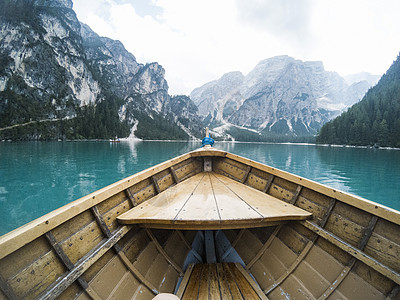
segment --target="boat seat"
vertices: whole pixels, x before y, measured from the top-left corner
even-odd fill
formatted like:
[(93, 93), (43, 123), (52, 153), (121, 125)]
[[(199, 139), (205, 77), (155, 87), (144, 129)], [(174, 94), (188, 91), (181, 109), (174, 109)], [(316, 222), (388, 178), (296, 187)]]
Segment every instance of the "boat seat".
[(193, 264), (189, 266), (185, 273), (182, 281), (176, 294), (181, 300), (190, 299), (267, 299), (267, 298), (261, 289), (251, 276), (249, 275), (239, 263), (216, 263), (212, 264)]
[(207, 230), (246, 228), (272, 226), (288, 221), (308, 219), (311, 213), (253, 188), (222, 175), (212, 172), (203, 172), (173, 186), (126, 212), (117, 218), (122, 224), (140, 224), (144, 227), (166, 229)]

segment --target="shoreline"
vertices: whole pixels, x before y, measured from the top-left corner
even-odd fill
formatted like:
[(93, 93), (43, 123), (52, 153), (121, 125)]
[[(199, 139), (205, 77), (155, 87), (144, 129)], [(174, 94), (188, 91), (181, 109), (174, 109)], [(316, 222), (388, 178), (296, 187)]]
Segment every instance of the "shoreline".
[[(340, 148), (354, 148), (365, 149), (388, 150), (395, 150), (399, 151), (400, 148), (392, 147), (383, 147), (381, 146), (377, 147), (369, 145), (369, 146), (354, 145), (338, 144), (319, 144), (315, 143), (277, 142), (262, 142), (240, 141), (234, 140), (236, 141), (215, 141), (215, 143), (223, 143), (252, 144), (262, 144), (271, 145), (275, 144), (280, 145), (288, 145), (311, 146), (325, 147)], [(105, 142), (113, 144), (116, 143), (106, 139), (76, 139), (72, 140), (53, 140), (43, 141), (37, 140), (23, 141), (5, 140), (1, 140), (0, 142), (4, 143), (9, 142), (7, 143), (32, 142)], [(184, 143), (182, 142), (191, 143), (200, 143), (202, 139), (180, 140), (145, 140), (137, 138), (133, 139), (127, 138), (121, 138), (119, 142), (175, 142)]]

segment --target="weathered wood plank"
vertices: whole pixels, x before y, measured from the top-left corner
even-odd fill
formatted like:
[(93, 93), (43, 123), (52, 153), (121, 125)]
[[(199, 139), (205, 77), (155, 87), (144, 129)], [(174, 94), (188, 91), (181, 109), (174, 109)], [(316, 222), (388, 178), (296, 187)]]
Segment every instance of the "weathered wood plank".
[(400, 284), (400, 274), (380, 262), (367, 254), (331, 233), (312, 223), (308, 221), (302, 221), (303, 225), (316, 233), (336, 246), (337, 246), (352, 256), (358, 259), (398, 284)]
[(131, 203), (133, 207), (137, 206), (138, 203), (136, 201), (132, 192), (130, 188), (127, 188), (125, 191), (125, 192)]
[(357, 246), (360, 242), (362, 238), (362, 233), (364, 229), (361, 225), (357, 224), (346, 218), (333, 212), (332, 212), (325, 227), (326, 230), (339, 237), (354, 246)]
[(358, 260), (352, 269), (352, 272), (361, 278), (367, 283), (372, 286), (383, 294), (386, 295), (390, 294), (390, 293), (396, 285), (393, 281), (389, 280), (383, 275), (366, 265), (362, 262)]
[(123, 191), (119, 193), (102, 202), (97, 205), (96, 206), (100, 214), (103, 215), (107, 212), (109, 211), (120, 204), (121, 203), (127, 200), (127, 197), (125, 191)]
[(127, 226), (123, 226), (123, 227), (114, 233), (112, 237), (102, 242), (79, 261), (75, 265), (74, 269), (62, 276), (58, 277), (58, 280), (41, 294), (39, 298), (46, 299), (52, 299), (56, 297), (62, 293), (68, 286), (78, 278), (96, 261), (109, 249), (131, 229)]
[(289, 202), (290, 204), (295, 205), (296, 201), (297, 201), (299, 196), (301, 192), (303, 187), (300, 185), (298, 185), (294, 194), (293, 195), (292, 199)]
[(175, 166), (174, 167), (175, 173), (179, 181), (180, 182), (184, 180), (188, 175), (194, 173), (196, 169), (201, 169), (201, 163), (199, 162), (198, 161), (196, 165), (196, 162), (192, 160), (188, 160), (184, 162)]
[(172, 174), (169, 174), (165, 176), (157, 181), (158, 185), (160, 189), (160, 192), (162, 192), (169, 188), (170, 187), (175, 184), (175, 182), (173, 178)]
[(258, 190), (263, 191), (265, 187), (268, 180), (265, 178), (260, 177), (257, 175), (253, 173), (254, 168), (252, 170), (248, 176), (246, 181), (245, 184), (249, 186)]
[(268, 192), (275, 178), (275, 176), (274, 175), (270, 175), (270, 176), (267, 181), (265, 187), (263, 188), (263, 192), (265, 193), (269, 193)]
[(154, 176), (151, 176), (151, 179), (155, 189), (158, 195), (160, 193), (161, 191), (161, 190), (159, 186), (157, 181)]
[(239, 255), (245, 263), (246, 264), (248, 264), (251, 260), (257, 253), (258, 250), (262, 248), (262, 244), (258, 239), (251, 231), (247, 230), (246, 231), (235, 247), (235, 249)]
[(185, 272), (184, 276), (181, 282), (178, 290), (176, 294), (179, 298), (182, 298), (184, 292), (188, 283), (194, 267), (194, 264), (190, 264)]
[(115, 300), (122, 299), (133, 299), (133, 296), (135, 292), (138, 288), (140, 284), (137, 279), (133, 276), (131, 272), (127, 271), (124, 275), (120, 281), (115, 287), (108, 297), (107, 299), (117, 299)]
[(365, 248), (365, 252), (373, 257), (378, 260), (384, 263), (398, 272), (400, 272), (400, 266), (399, 262), (400, 252), (400, 226), (390, 222), (381, 219), (380, 218), (376, 224), (375, 229), (372, 235)]
[(105, 223), (111, 232), (112, 232), (117, 229), (120, 225), (121, 224), (117, 221), (117, 217), (130, 210), (131, 208), (130, 201), (126, 199), (126, 200), (122, 202), (103, 215), (103, 219)]
[(215, 161), (214, 166), (214, 172), (224, 175), (228, 177), (237, 181), (239, 181), (245, 176), (246, 172), (246, 166), (242, 164), (238, 163), (234, 163), (236, 162), (232, 160), (223, 159), (219, 159)]
[(296, 268), (297, 268), (304, 258), (309, 252), (314, 243), (313, 241), (309, 241), (301, 253), (286, 271), (275, 281), (273, 285), (268, 288), (264, 290), (264, 293), (268, 295), (270, 293), (286, 279), (289, 275), (293, 273)]
[(353, 272), (349, 272), (349, 273), (339, 286), (336, 291), (340, 292), (343, 296), (343, 298), (352, 299), (369, 299), (384, 300), (386, 296), (382, 294), (372, 286), (363, 280)]
[(100, 298), (96, 298), (96, 296), (94, 295), (89, 295), (89, 294), (88, 290), (90, 290), (90, 289), (86, 290), (86, 291), (81, 288), (78, 283), (74, 282), (64, 291), (60, 295), (57, 299), (58, 300), (80, 299), (84, 299), (84, 298), (89, 300), (93, 299), (98, 300), (103, 300)]
[(163, 247), (166, 253), (168, 254), (172, 261), (173, 261), (179, 266), (183, 266), (184, 264), (185, 259), (191, 248), (187, 248), (191, 246), (189, 245), (185, 245), (185, 244), (181, 239), (177, 231), (174, 231), (173, 233), (168, 239), (166, 243)]
[(328, 253), (321, 248), (316, 244), (311, 248), (311, 249), (307, 256), (305, 257), (304, 262), (307, 262), (313, 269), (324, 277), (328, 282), (333, 283), (337, 278), (343, 269), (343, 265)]
[(131, 261), (135, 261), (140, 253), (142, 252), (150, 241), (144, 229), (141, 229), (136, 233), (134, 237), (132, 237), (131, 242), (125, 246), (123, 251), (130, 260)]
[(74, 234), (69, 238), (61, 243), (60, 244), (61, 247), (70, 260), (74, 264), (80, 259), (88, 253), (97, 245), (103, 240), (104, 236), (100, 228), (95, 220), (82, 229)]
[(251, 166), (247, 166), (246, 169), (245, 174), (241, 180), (241, 183), (245, 183), (248, 177), (251, 170)]
[(175, 168), (171, 166), (169, 169), (173, 178), (175, 183), (177, 184), (181, 181), (180, 180), (177, 176), (175, 170)]
[(266, 242), (262, 247), (257, 253), (251, 261), (246, 265), (246, 269), (249, 270), (261, 257), (269, 247), (281, 229), (282, 227), (282, 225), (278, 226), (277, 226), (274, 231)]
[(142, 274), (130, 261), (123, 251), (119, 251), (118, 255), (121, 259), (125, 265), (136, 278), (155, 295), (159, 293), (159, 292), (154, 285), (145, 278)]
[(18, 298), (24, 298), (28, 295), (33, 298), (35, 297), (52, 285), (55, 280), (63, 274), (66, 270), (65, 266), (60, 261), (54, 251), (50, 251), (43, 256), (40, 257), (32, 264), (28, 266), (14, 277), (8, 280), (9, 285), (14, 291)]
[(153, 242), (156, 247), (158, 251), (166, 260), (178, 273), (182, 273), (182, 268), (171, 259), (171, 258), (159, 243), (153, 234), (150, 229), (145, 229), (148, 235)]
[(13, 300), (17, 300), (18, 298), (16, 294), (15, 294), (13, 290), (4, 279), (0, 275), (0, 288), (1, 290), (8, 299)]
[(136, 291), (132, 298), (132, 299), (139, 300), (145, 300), (152, 299), (154, 296), (150, 290), (145, 286), (141, 284)]
[(334, 207), (336, 203), (336, 200), (332, 198), (331, 197), (330, 202), (321, 220), (319, 225), (323, 228), (325, 227), (328, 220), (332, 211), (333, 211)]
[(300, 195), (297, 201), (296, 202), (296, 206), (305, 210), (311, 213), (312, 213), (312, 221), (316, 223), (320, 223), (320, 222), (323, 217), (326, 210), (326, 207), (320, 205)]
[(268, 191), (268, 194), (276, 198), (285, 202), (290, 203), (290, 201), (293, 197), (294, 196), (294, 192), (286, 189), (282, 187), (275, 183), (279, 178), (280, 177), (275, 177), (274, 181)]
[(112, 235), (110, 230), (105, 222), (98, 209), (95, 205), (94, 207), (91, 208), (91, 210), (94, 215), (97, 222), (100, 227), (100, 228), (105, 236), (109, 238)]
[(162, 293), (173, 293), (175, 290), (175, 288), (179, 278), (179, 275), (174, 268), (169, 265), (168, 264), (167, 270), (163, 276), (162, 282), (160, 284), (158, 288), (159, 292)]
[[(160, 223), (158, 222), (166, 223), (168, 222), (172, 224), (175, 218), (195, 189), (204, 175), (200, 174), (189, 178), (182, 187), (177, 185), (172, 187), (163, 193), (154, 197), (150, 200), (142, 203), (133, 209), (118, 217), (119, 221), (126, 224), (138, 222), (143, 223), (149, 222), (154, 223)], [(167, 206), (164, 204), (170, 204)]]
[(217, 204), (214, 197), (212, 184), (208, 173), (203, 173), (205, 174), (201, 179), (198, 185), (194, 191), (188, 197), (186, 202), (181, 209), (174, 219), (174, 224), (179, 224), (191, 222), (196, 223), (196, 221), (209, 220), (217, 223), (221, 220)]
[[(68, 270), (72, 270), (74, 266), (67, 255), (64, 252), (61, 247), (56, 240), (53, 234), (52, 234), (50, 230), (47, 234), (46, 232), (46, 237), (53, 248), (61, 260), (68, 269)], [(78, 278), (78, 282), (85, 291), (88, 287), (88, 284), (82, 277)]]
[(230, 291), (229, 286), (227, 282), (227, 277), (223, 267), (222, 263), (217, 263), (216, 266), (217, 276), (219, 281), (220, 291), (221, 295), (223, 295), (223, 299), (233, 299)]
[(64, 241), (69, 238), (75, 233), (80, 231), (95, 220), (93, 215), (91, 214), (90, 210), (86, 210), (88, 211), (83, 212), (66, 222), (57, 227), (52, 230), (52, 233), (57, 241), (61, 242)]
[(299, 208), (276, 199), (266, 194), (218, 174), (206, 172), (192, 177), (190, 180), (172, 187), (153, 198), (132, 209), (118, 218), (123, 223), (130, 224), (139, 223), (151, 228), (200, 229), (244, 228), (271, 225), (277, 221), (295, 220), (308, 218), (311, 214)]
[[(260, 299), (268, 300), (267, 296), (264, 293), (260, 288), (256, 282), (254, 280), (243, 268), (239, 263), (236, 263), (234, 264), (235, 268), (232, 267), (231, 269), (233, 270), (236, 275), (236, 277), (240, 277), (240, 273), (242, 275), (246, 282), (246, 284), (249, 284)], [(248, 295), (246, 292), (246, 296), (248, 297)], [(240, 284), (243, 284), (243, 281), (241, 281), (242, 283)]]
[[(209, 266), (209, 299), (212, 300), (224, 300), (224, 298), (221, 298), (221, 295), (219, 285), (219, 280), (217, 270), (217, 265), (216, 263)], [(222, 297), (224, 296), (223, 294)]]
[(209, 264), (203, 264), (202, 267), (202, 271), (199, 283), (199, 290), (198, 299), (208, 299), (209, 283)]
[(1, 260), (0, 276), (1, 276), (6, 280), (14, 276), (22, 271), (26, 266), (30, 265), (36, 261), (40, 257), (41, 257), (51, 250), (51, 248), (47, 241), (45, 237), (40, 237), (7, 256)]
[(289, 249), (297, 255), (299, 255), (310, 240), (316, 237), (317, 235), (313, 233), (313, 237), (309, 238), (304, 236), (297, 231), (294, 227), (290, 226), (284, 226), (280, 232), (279, 231), (278, 237)]
[(101, 257), (87, 269), (87, 271), (83, 273), (81, 277), (85, 279), (86, 282), (91, 282), (98, 272), (115, 256), (116, 256), (115, 252), (111, 249), (110, 249)]
[(201, 278), (202, 272), (202, 267), (200, 264), (196, 264), (198, 265), (195, 265), (192, 271), (189, 282), (187, 285), (183, 295), (181, 299), (183, 300), (187, 300), (198, 299), (199, 287), (199, 282)]
[(217, 174), (213, 174), (216, 178), (224, 184), (224, 185), (241, 199), (255, 211), (262, 216), (263, 219), (276, 220), (295, 220), (307, 218), (311, 216), (311, 214), (299, 208), (289, 204), (284, 203), (281, 201), (267, 194), (261, 192), (257, 190), (243, 185), (227, 178)]
[(144, 275), (145, 278), (154, 285), (159, 292), (160, 292), (158, 287), (162, 284), (164, 276), (164, 275), (167, 271), (169, 266), (171, 266), (166, 260), (163, 256), (163, 255), (159, 253), (154, 257), (153, 258), (152, 263)]
[(111, 295), (116, 287), (123, 279), (127, 272), (129, 272), (122, 261), (118, 256), (114, 256), (101, 270), (95, 277), (91, 284), (93, 288), (96, 292), (101, 298), (101, 299), (105, 299)]
[(228, 263), (222, 263), (223, 268), (225, 277), (230, 291), (233, 299), (243, 299), (242, 295), (237, 285), (234, 277), (230, 270)]
[[(227, 179), (227, 178), (214, 173), (209, 175), (211, 183), (213, 195), (217, 204), (219, 214), (221, 218), (221, 222), (229, 221), (236, 222), (240, 222), (240, 220), (248, 220), (253, 219), (255, 222), (263, 220), (263, 215), (255, 210), (255, 209), (248, 204), (236, 193), (223, 181), (221, 180), (222, 178)], [(243, 184), (240, 184), (243, 189), (243, 186), (246, 190), (251, 189)], [(235, 181), (229, 180), (233, 182)]]
[(373, 233), (368, 242), (365, 249), (365, 253), (366, 253), (381, 263), (387, 265), (398, 273), (400, 273), (400, 266), (399, 262), (400, 252), (400, 246), (392, 241), (374, 233)]

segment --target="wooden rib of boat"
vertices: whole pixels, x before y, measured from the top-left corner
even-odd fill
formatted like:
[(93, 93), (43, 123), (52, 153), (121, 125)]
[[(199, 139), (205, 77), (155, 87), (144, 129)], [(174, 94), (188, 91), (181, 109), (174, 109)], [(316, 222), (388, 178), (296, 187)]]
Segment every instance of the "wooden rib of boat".
[(162, 293), (174, 294), (184, 299), (400, 299), (400, 212), (233, 154), (211, 148), (204, 148), (177, 157), (127, 178), (73, 202), (5, 235), (0, 238), (0, 299), (54, 299), (150, 299)]

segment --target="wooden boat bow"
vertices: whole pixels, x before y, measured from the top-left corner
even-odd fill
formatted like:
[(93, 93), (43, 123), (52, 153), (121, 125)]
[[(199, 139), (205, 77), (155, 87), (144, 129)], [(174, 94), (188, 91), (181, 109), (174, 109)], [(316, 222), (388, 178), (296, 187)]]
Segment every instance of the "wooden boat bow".
[(166, 190), (149, 200), (135, 207), (118, 217), (118, 221), (124, 224), (140, 224), (146, 227), (152, 228), (198, 230), (213, 229), (213, 230), (270, 226), (287, 221), (296, 220), (304, 220), (311, 217), (311, 213), (255, 189), (239, 183), (234, 180), (213, 172), (202, 172)]

